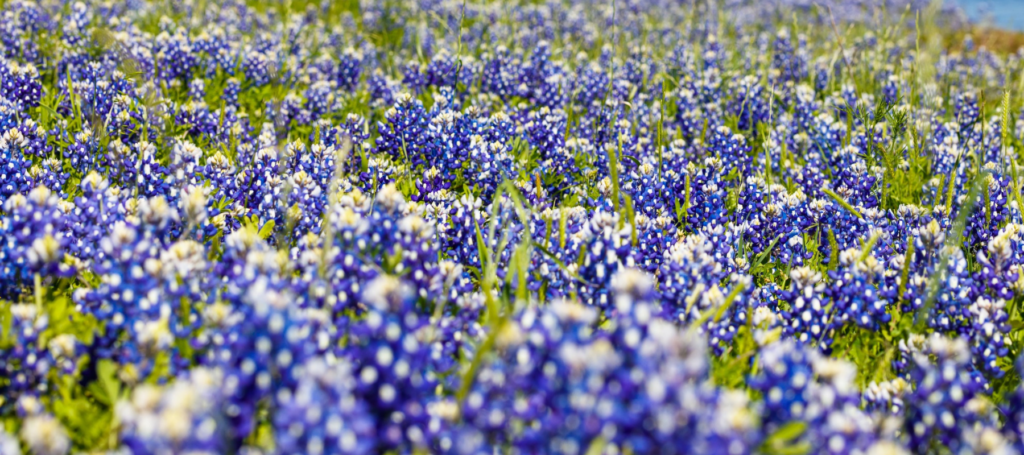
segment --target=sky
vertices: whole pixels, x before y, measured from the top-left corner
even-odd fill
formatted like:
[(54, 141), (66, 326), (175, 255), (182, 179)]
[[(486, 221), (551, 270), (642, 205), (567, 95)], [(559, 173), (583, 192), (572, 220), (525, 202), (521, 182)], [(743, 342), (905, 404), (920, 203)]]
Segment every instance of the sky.
[(960, 6), (971, 18), (980, 19), (990, 19), (996, 25), (1005, 28), (1024, 31), (1024, 0), (955, 0), (951, 2)]

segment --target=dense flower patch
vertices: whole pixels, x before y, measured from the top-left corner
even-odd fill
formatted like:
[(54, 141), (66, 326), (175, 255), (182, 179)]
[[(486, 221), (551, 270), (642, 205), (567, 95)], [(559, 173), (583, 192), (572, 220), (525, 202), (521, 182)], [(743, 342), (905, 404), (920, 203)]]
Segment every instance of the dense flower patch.
[(967, 25), (955, 11), (920, 0), (778, 1), (318, 2), (5, 1), (0, 21), (0, 453), (348, 453), (783, 454), (1018, 453), (1024, 450), (1024, 359), (1024, 220), (1021, 207), (1024, 157), (1024, 53), (1002, 54), (944, 37)]

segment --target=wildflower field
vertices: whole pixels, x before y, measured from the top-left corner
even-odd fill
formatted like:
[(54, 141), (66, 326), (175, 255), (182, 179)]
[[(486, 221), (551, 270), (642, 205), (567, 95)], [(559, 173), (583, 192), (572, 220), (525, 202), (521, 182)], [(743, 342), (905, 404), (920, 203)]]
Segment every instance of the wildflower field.
[(544, 454), (1010, 454), (1024, 452), (1024, 194), (1024, 50), (984, 43), (1024, 41), (1007, 31), (975, 39), (976, 26), (952, 6), (921, 0), (543, 0), (305, 1), (5, 0), (0, 12), (0, 454)]

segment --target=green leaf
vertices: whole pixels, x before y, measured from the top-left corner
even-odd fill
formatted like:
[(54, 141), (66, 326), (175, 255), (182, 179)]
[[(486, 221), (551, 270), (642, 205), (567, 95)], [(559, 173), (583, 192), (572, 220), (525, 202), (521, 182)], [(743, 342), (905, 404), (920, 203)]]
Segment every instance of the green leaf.
[(803, 455), (811, 452), (811, 446), (809, 442), (805, 441), (788, 446), (770, 449), (769, 453), (780, 455)]
[(789, 442), (803, 435), (807, 427), (807, 423), (802, 421), (792, 421), (785, 424), (768, 437), (767, 441), (769, 444), (773, 444)]
[(111, 406), (117, 401), (121, 387), (120, 381), (116, 378), (117, 364), (111, 360), (107, 359), (103, 359), (98, 362), (97, 367), (97, 380), (93, 382), (89, 385), (89, 390), (97, 400), (104, 405)]
[(584, 455), (599, 455), (603, 453), (606, 446), (607, 442), (603, 437), (599, 436), (591, 441)]
[(862, 246), (862, 251), (860, 257), (860, 261), (865, 261), (870, 255), (873, 248), (877, 242), (880, 236), (880, 232), (875, 230), (872, 234)]
[(808, 441), (797, 441), (805, 432), (807, 427), (807, 423), (800, 421), (791, 421), (781, 427), (766, 439), (761, 451), (766, 454), (785, 455), (802, 455), (810, 452), (811, 447)]
[(484, 240), (478, 221), (474, 219), (473, 221), (478, 254), (478, 259), (481, 267), (486, 269), (489, 255), (487, 249), (487, 245)]
[(838, 267), (839, 246), (834, 231), (830, 228), (828, 232), (829, 236), (830, 252), (829, 264), (828, 267), (830, 271)]
[(642, 164), (640, 160), (632, 155), (624, 154), (620, 157), (624, 160), (632, 162), (635, 166), (639, 166)]
[(262, 226), (259, 230), (258, 234), (263, 240), (267, 240), (273, 233), (275, 225), (275, 220), (268, 220), (267, 223)]
[(779, 234), (781, 235), (775, 237), (764, 250), (756, 256), (752, 262), (752, 266), (756, 266), (761, 265), (767, 263), (772, 251), (776, 245), (780, 240), (783, 234)]
[(829, 196), (844, 208), (853, 214), (858, 218), (863, 218), (861, 214), (851, 205), (843, 199), (837, 194), (831, 190), (827, 188), (822, 188), (822, 191)]
[(725, 300), (720, 306), (716, 312), (714, 318), (714, 322), (719, 322), (723, 316), (726, 310), (730, 307), (737, 297), (746, 287), (746, 283), (740, 280), (734, 287)]

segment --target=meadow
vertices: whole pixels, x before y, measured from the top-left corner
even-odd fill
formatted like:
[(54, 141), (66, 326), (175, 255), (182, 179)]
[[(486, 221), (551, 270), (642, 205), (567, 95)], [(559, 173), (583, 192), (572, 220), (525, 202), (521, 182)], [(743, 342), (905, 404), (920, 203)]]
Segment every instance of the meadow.
[(1024, 452), (1024, 37), (1013, 32), (981, 28), (952, 6), (921, 0), (579, 0), (513, 1), (5, 0), (0, 9), (0, 454), (578, 454), (1014, 454)]

